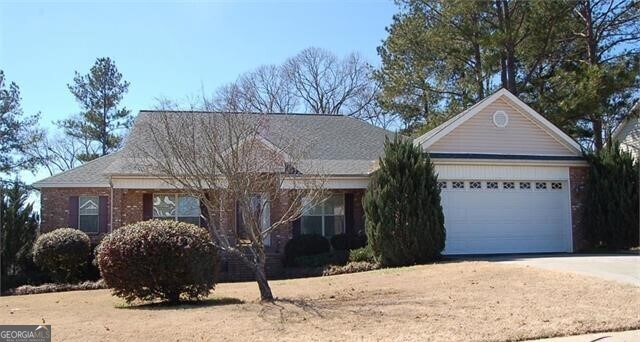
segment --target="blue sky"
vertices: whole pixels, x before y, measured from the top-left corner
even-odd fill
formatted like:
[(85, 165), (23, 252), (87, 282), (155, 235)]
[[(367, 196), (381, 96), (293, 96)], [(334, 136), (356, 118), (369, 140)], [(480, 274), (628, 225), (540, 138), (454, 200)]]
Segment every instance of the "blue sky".
[[(73, 78), (75, 70), (86, 74), (97, 57), (108, 56), (115, 60), (119, 69), (131, 85), (123, 104), (134, 112), (154, 106), (156, 97), (182, 98), (200, 93), (202, 88), (209, 93), (219, 86), (233, 80), (241, 73), (263, 64), (280, 63), (306, 47), (315, 46), (325, 48), (339, 55), (358, 51), (376, 66), (380, 63), (375, 49), (386, 35), (385, 27), (389, 25), (396, 8), (391, 0), (347, 1), (343, 0), (313, 1), (68, 1), (0, 1), (0, 66), (8, 80), (18, 83), (22, 92), (22, 106), (26, 114), (41, 112), (43, 126), (77, 112), (79, 108), (66, 86)], [(24, 174), (23, 179), (30, 181), (47, 176), (42, 172), (35, 176)]]

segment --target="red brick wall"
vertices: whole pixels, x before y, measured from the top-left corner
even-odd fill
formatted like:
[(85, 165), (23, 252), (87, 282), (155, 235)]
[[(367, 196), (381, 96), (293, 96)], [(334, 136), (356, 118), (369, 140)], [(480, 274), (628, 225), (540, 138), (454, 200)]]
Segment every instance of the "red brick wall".
[[(110, 197), (110, 188), (43, 188), (41, 191), (41, 219), (40, 232), (48, 232), (58, 228), (67, 227), (68, 223), (67, 221), (69, 213), (69, 196), (105, 196)], [(104, 234), (89, 235), (94, 242), (100, 240)], [(108, 207), (111, 205), (108, 202)]]
[(571, 198), (571, 214), (572, 224), (573, 246), (574, 252), (578, 252), (583, 250), (588, 247), (588, 244), (585, 237), (584, 206), (584, 201), (586, 193), (586, 188), (588, 177), (588, 167), (570, 167), (569, 169)]
[[(95, 195), (111, 197), (111, 188), (42, 188), (41, 193), (41, 232), (47, 232), (57, 228), (67, 226), (68, 206), (69, 196)], [(108, 212), (111, 213), (111, 205), (113, 205), (113, 221), (108, 229), (114, 229), (143, 220), (143, 195), (147, 193), (172, 193), (181, 192), (177, 190), (157, 190), (113, 189), (113, 199), (108, 202)], [(287, 241), (292, 238), (292, 223), (287, 223), (271, 234), (271, 243), (266, 249), (269, 260), (269, 276), (278, 277), (282, 272), (281, 261)], [(217, 223), (226, 228), (229, 236), (235, 237), (236, 223), (235, 203), (232, 199), (226, 198), (226, 208), (219, 215)], [(349, 192), (354, 194), (354, 232), (364, 232), (364, 214), (362, 206), (362, 200), (365, 190), (335, 190), (339, 193)], [(229, 260), (227, 266), (229, 273), (228, 278), (232, 280), (248, 279), (252, 277), (249, 270), (238, 260)], [(271, 202), (271, 216), (272, 222), (280, 217), (287, 208), (289, 197), (285, 194)], [(92, 236), (92, 241), (97, 242), (102, 238), (103, 234)]]
[[(69, 196), (106, 196), (110, 198), (111, 194), (111, 188), (42, 188), (41, 193), (41, 231), (46, 232), (58, 228), (67, 226), (67, 218), (69, 214)], [(143, 220), (142, 198), (145, 193), (172, 193), (181, 192), (177, 190), (151, 190), (113, 189), (113, 201), (109, 200), (108, 208), (113, 204), (113, 224), (109, 224), (110, 228), (116, 229), (125, 225), (141, 221)], [(352, 192), (354, 196), (354, 231), (358, 232), (364, 230), (364, 212), (362, 208), (362, 198), (365, 190), (337, 190), (338, 193)], [(280, 253), (292, 235), (290, 223), (272, 233), (269, 252)], [(223, 227), (228, 227), (230, 233), (235, 232), (235, 203), (230, 199), (226, 199), (226, 209), (221, 213), (222, 217), (219, 221)], [(285, 195), (278, 198), (271, 205), (271, 217), (272, 221), (280, 217), (287, 208), (289, 198)]]

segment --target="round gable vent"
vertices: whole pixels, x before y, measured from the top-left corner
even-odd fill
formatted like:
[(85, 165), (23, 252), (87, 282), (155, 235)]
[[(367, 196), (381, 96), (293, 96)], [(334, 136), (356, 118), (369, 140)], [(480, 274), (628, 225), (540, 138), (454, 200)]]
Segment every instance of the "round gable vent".
[(496, 127), (503, 128), (507, 126), (509, 118), (507, 114), (503, 111), (499, 110), (493, 114), (493, 122)]

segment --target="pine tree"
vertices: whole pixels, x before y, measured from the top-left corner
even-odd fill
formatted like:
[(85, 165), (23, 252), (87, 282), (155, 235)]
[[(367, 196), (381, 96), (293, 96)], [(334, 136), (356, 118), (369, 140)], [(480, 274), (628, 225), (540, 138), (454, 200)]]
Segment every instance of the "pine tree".
[(98, 58), (88, 74), (82, 75), (76, 72), (73, 83), (67, 86), (83, 109), (79, 117), (73, 117), (56, 123), (64, 130), (66, 134), (82, 141), (86, 140), (98, 142), (100, 154), (88, 153), (80, 157), (80, 161), (88, 161), (109, 154), (119, 147), (123, 139), (122, 130), (128, 128), (132, 120), (129, 110), (124, 107), (120, 108), (119, 106), (124, 94), (128, 92), (129, 82), (122, 79), (122, 75), (118, 70), (114, 62), (109, 58)]
[(38, 142), (40, 138), (40, 132), (33, 129), (39, 118), (39, 115), (25, 116), (21, 107), (21, 98), (19, 86), (12, 82), (10, 83), (6, 82), (4, 71), (0, 69), (0, 173), (10, 173), (22, 170), (34, 170), (37, 164), (38, 160), (25, 153), (30, 146)]
[(445, 239), (444, 217), (440, 199), (440, 192), (433, 165), (427, 155), (409, 141), (396, 137), (393, 141), (385, 140), (384, 155), (380, 160), (379, 168), (372, 176), (368, 190), (363, 201), (366, 218), (366, 230), (369, 243), (377, 260), (383, 265), (390, 266), (409, 265), (431, 261), (439, 256), (444, 247)]

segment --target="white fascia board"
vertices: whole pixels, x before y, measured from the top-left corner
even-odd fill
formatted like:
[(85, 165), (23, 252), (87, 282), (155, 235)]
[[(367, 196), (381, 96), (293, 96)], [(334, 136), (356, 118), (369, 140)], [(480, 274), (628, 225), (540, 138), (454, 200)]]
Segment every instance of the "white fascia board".
[(320, 178), (316, 179), (310, 178), (295, 178), (291, 177), (283, 181), (282, 186), (283, 189), (302, 189), (310, 187), (320, 187), (324, 189), (367, 189), (369, 182), (369, 177), (332, 177), (324, 179)]
[(48, 188), (110, 188), (109, 184), (99, 183), (50, 183), (40, 184), (37, 182), (32, 184), (33, 187), (37, 189)]
[(519, 166), (567, 166), (584, 167), (588, 166), (588, 162), (584, 160), (516, 160), (494, 159), (461, 159), (439, 158), (430, 158), (434, 165), (496, 165)]
[[(302, 189), (312, 187), (321, 187), (325, 189), (367, 189), (369, 182), (369, 177), (365, 176), (360, 176), (356, 177), (331, 177), (327, 178), (299, 177), (289, 177), (283, 180), (282, 185), (282, 189)], [(179, 184), (176, 184), (170, 181), (152, 177), (112, 177), (113, 188), (120, 189), (179, 189), (183, 187)], [(226, 188), (226, 182), (221, 178), (219, 188)]]

